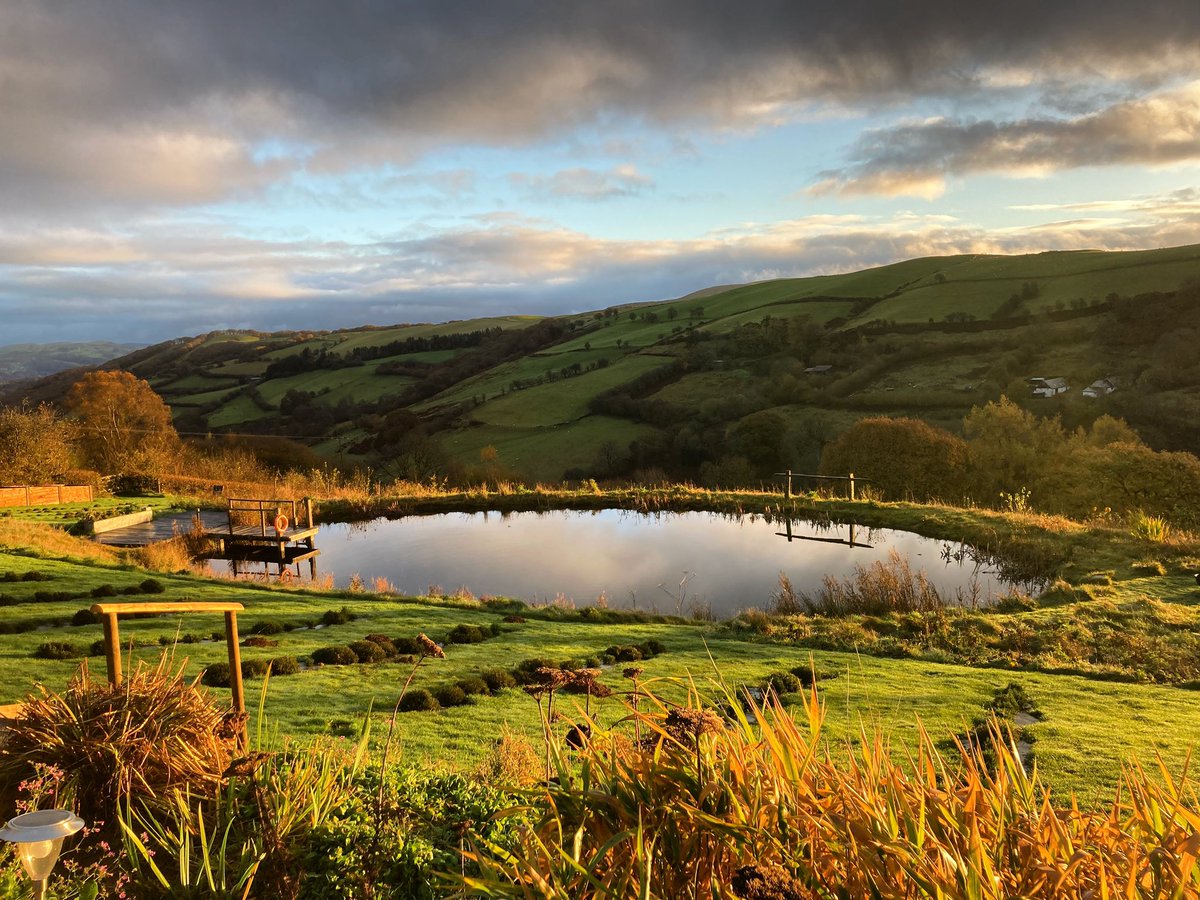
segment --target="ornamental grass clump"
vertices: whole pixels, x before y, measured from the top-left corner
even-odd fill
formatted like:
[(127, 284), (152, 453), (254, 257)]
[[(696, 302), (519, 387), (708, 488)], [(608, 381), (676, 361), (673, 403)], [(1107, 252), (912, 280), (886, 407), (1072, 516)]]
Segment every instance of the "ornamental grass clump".
[[(500, 849), (478, 840), (466, 854), (480, 872), (460, 879), (467, 889), (483, 896), (607, 900), (622, 898), (908, 898), (923, 897), (966, 898), (1193, 897), (1200, 891), (1200, 805), (1192, 785), (1160, 767), (1153, 777), (1131, 763), (1111, 804), (1095, 812), (1081, 810), (1072, 798), (1053, 797), (1034, 771), (1025, 772), (1006, 728), (993, 721), (994, 765), (974, 746), (943, 756), (923, 731), (914, 750), (896, 753), (881, 733), (864, 731), (847, 755), (835, 758), (822, 736), (824, 709), (815, 688), (806, 691), (796, 719), (772, 694), (745, 714), (723, 686), (717, 686), (718, 703), (734, 710), (731, 722), (707, 710), (693, 687), (685, 705), (670, 703), (640, 685), (641, 710), (628, 705), (618, 727), (594, 730), (590, 741), (570, 755), (556, 740), (550, 745), (558, 774), (521, 809), (535, 824), (521, 830), (517, 847)], [(630, 719), (646, 734), (640, 745), (630, 740)]]
[(194, 680), (188, 679), (164, 656), (154, 666), (138, 665), (118, 688), (91, 678), (86, 663), (61, 694), (41, 688), (40, 693), (25, 700), (22, 715), (10, 724), (0, 748), (0, 800), (10, 809), (18, 784), (34, 776), (38, 767), (53, 767), (63, 773), (58, 788), (59, 802), (68, 804), (86, 821), (115, 823), (115, 813), (121, 805), (132, 801), (152, 810), (171, 804), (176, 791), (208, 796), (218, 787), (235, 750), (234, 734), (224, 727), (226, 714)]

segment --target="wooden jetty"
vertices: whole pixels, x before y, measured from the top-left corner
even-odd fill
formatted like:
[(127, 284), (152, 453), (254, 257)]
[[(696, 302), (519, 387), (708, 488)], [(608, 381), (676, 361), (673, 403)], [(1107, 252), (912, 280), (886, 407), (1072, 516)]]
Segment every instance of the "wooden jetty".
[(230, 498), (225, 512), (205, 511), (157, 518), (153, 521), (116, 529), (96, 537), (98, 541), (115, 546), (130, 547), (143, 546), (171, 539), (183, 533), (193, 536), (207, 547), (203, 558), (230, 561), (235, 576), (243, 565), (260, 564), (277, 567), (280, 574), (287, 568), (308, 561), (311, 577), (316, 579), (318, 550), (314, 543), (319, 529), (314, 520), (312, 499), (299, 500)]
[(229, 498), (225, 526), (218, 530), (205, 529), (204, 536), (213, 548), (207, 555), (209, 559), (225, 559), (232, 563), (235, 576), (241, 563), (259, 563), (278, 566), (281, 574), (285, 568), (304, 562), (309, 562), (311, 578), (316, 578), (316, 559), (321, 552), (315, 547), (315, 537), (319, 529), (314, 521), (312, 500), (245, 499)]

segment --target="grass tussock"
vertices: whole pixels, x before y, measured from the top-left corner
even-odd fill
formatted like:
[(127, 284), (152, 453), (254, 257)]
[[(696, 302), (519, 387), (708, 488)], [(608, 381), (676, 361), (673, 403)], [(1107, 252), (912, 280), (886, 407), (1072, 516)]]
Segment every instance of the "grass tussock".
[[(894, 753), (881, 733), (864, 733), (850, 757), (836, 761), (822, 742), (823, 708), (815, 689), (805, 696), (798, 719), (775, 698), (747, 703), (749, 713), (728, 721), (702, 708), (694, 690), (686, 707), (673, 706), (642, 689), (639, 709), (628, 703), (622, 731), (598, 732), (573, 760), (559, 743), (552, 744), (559, 775), (524, 810), (537, 818), (510, 853), (477, 844), (467, 856), (480, 866), (480, 875), (463, 880), (485, 897), (625, 898), (774, 897), (1037, 897), (1041, 898), (1193, 896), (1200, 886), (1196, 857), (1200, 819), (1193, 787), (1163, 770), (1154, 779), (1135, 764), (1126, 771), (1116, 801), (1098, 812), (1084, 812), (1068, 799), (1053, 798), (1034, 773), (1026, 773), (1005, 730), (993, 724), (994, 765), (978, 747), (962, 746), (945, 758), (925, 735), (911, 756)], [(629, 739), (629, 719), (643, 736), (638, 744)]]
[[(57, 773), (55, 790), (59, 803), (69, 803), (88, 823), (107, 822), (114, 829), (113, 812), (131, 800), (150, 809), (172, 802), (177, 791), (210, 796), (217, 788), (234, 752), (234, 732), (224, 712), (164, 654), (155, 665), (138, 665), (119, 688), (92, 677), (86, 663), (61, 694), (44, 689), (25, 701), (22, 714), (8, 726), (5, 741), (0, 746), (0, 784), (7, 788), (40, 778), (47, 770)], [(9, 805), (15, 798), (3, 798)]]
[[(893, 548), (886, 561), (877, 560), (866, 566), (856, 565), (852, 574), (842, 579), (827, 575), (823, 578), (822, 585), (815, 594), (792, 592), (793, 596), (786, 605), (799, 606), (798, 610), (812, 615), (833, 616), (860, 615), (884, 615), (890, 613), (925, 612), (944, 608), (948, 604), (923, 570), (914, 571), (908, 559)], [(781, 578), (781, 588), (776, 597), (783, 598), (785, 594)], [(778, 598), (776, 606), (784, 605)]]

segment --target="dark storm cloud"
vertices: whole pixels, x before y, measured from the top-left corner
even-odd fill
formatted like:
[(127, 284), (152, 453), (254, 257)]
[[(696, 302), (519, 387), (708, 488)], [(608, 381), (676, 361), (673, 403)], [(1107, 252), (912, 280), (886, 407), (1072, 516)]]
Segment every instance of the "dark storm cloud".
[(848, 168), (829, 172), (811, 189), (811, 193), (869, 194), (933, 196), (942, 191), (947, 177), (987, 172), (1015, 175), (1042, 175), (1062, 169), (1125, 164), (1156, 166), (1200, 161), (1200, 81), (1181, 89), (1118, 104), (1091, 114), (1069, 119), (1029, 119), (1011, 122), (964, 122), (939, 119), (872, 131), (861, 137), (852, 151), (853, 163)]
[(792, 105), (873, 102), (987, 90), (1057, 78), (1128, 80), (1149, 86), (1194, 70), (1200, 61), (1200, 5), (1191, 0), (1099, 0), (1086, 4), (1015, 0), (998, 12), (983, 4), (865, 0), (749, 3), (617, 0), (603, 3), (446, 0), (438, 3), (192, 0), (114, 0), (61, 3), (8, 0), (0, 12), (0, 202), (33, 207), (50, 203), (193, 203), (256, 190), (298, 166), (321, 170), (380, 160), (403, 160), (445, 141), (519, 143), (613, 116), (655, 122), (700, 121), (722, 126), (767, 121)]

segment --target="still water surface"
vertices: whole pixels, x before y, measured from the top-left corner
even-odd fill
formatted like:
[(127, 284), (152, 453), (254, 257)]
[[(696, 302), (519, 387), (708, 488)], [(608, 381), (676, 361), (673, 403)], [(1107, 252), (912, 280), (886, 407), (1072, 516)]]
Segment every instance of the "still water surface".
[(689, 612), (695, 603), (723, 619), (746, 607), (767, 607), (782, 571), (800, 591), (815, 591), (826, 574), (844, 578), (858, 565), (886, 559), (893, 548), (908, 559), (914, 571), (922, 568), (945, 597), (975, 589), (980, 603), (1004, 594), (1007, 586), (992, 569), (945, 557), (960, 547), (902, 531), (798, 522), (785, 525), (754, 516), (732, 517), (703, 512), (644, 514), (621, 510), (509, 513), (458, 513), (322, 526), (318, 541), (321, 571), (334, 575), (337, 586), (345, 587), (356, 574), (370, 586), (375, 578), (384, 578), (404, 593), (425, 594), (433, 584), (448, 594), (464, 587), (475, 595), (512, 596), (540, 604), (566, 599), (582, 607), (602, 597), (613, 607), (632, 607), (664, 613)]

